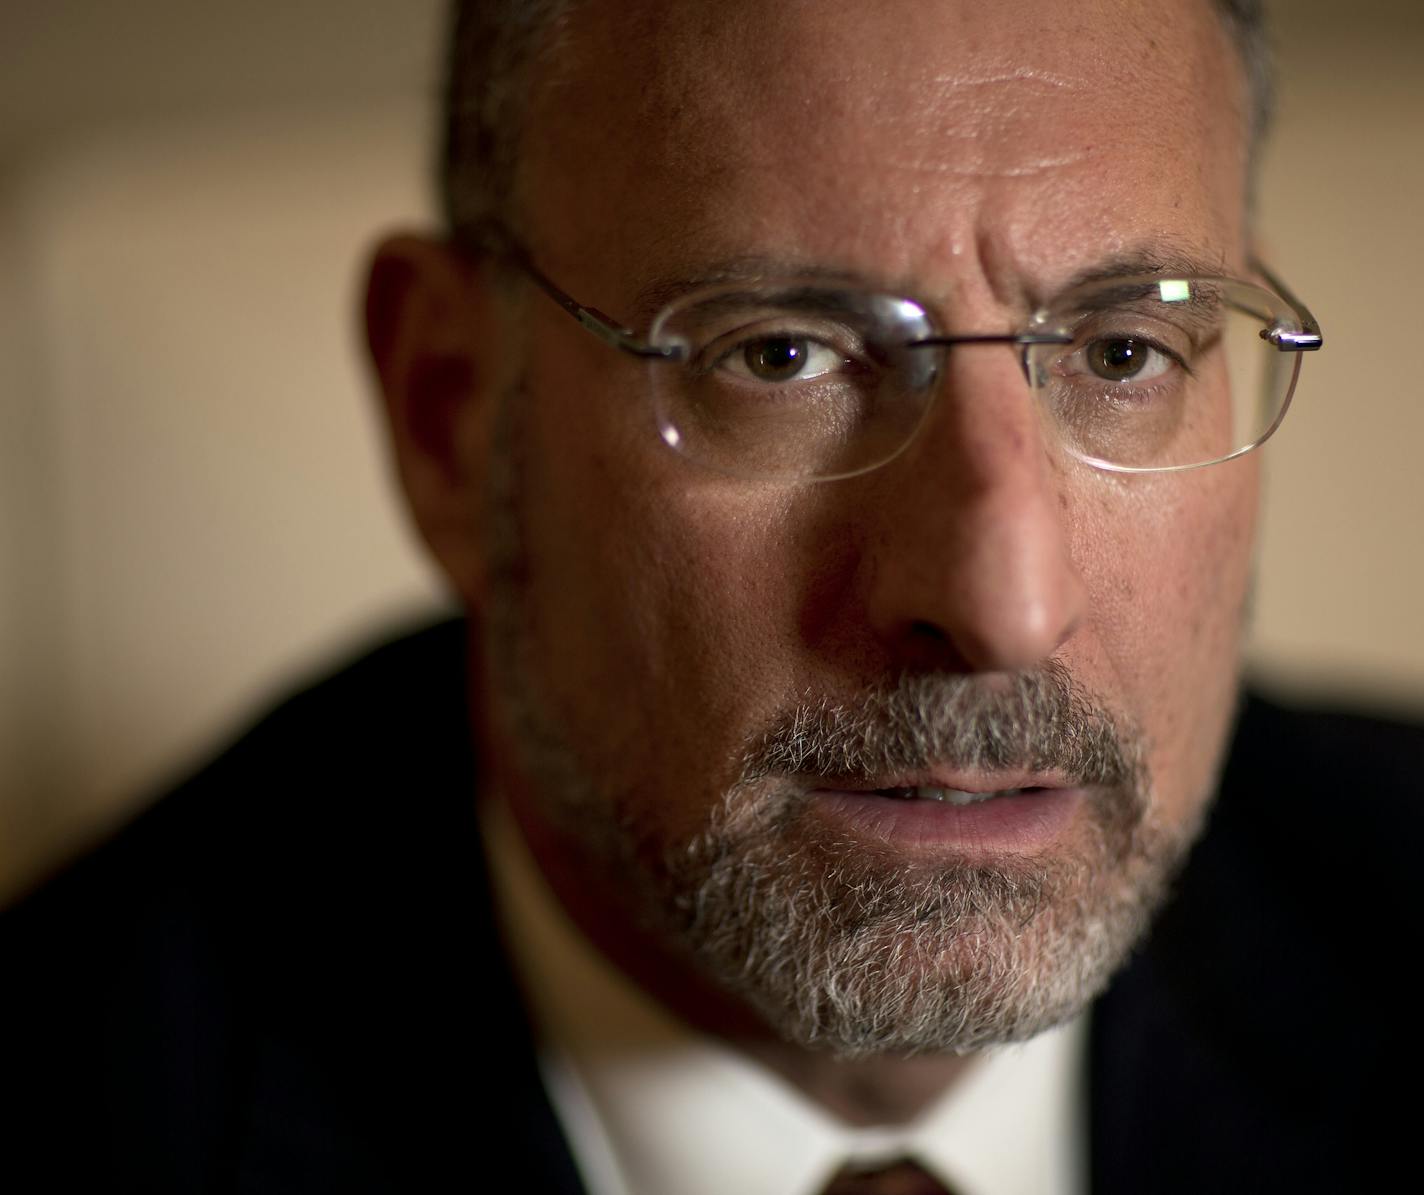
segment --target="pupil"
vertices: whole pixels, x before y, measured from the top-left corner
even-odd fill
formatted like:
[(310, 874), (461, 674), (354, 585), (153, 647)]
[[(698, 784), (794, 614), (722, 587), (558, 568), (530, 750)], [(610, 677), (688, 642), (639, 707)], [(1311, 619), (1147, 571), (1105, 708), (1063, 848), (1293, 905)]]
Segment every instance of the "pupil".
[(804, 366), (807, 354), (807, 342), (803, 339), (777, 338), (760, 341), (748, 346), (743, 352), (746, 364), (753, 375), (764, 380), (776, 381), (787, 380), (795, 376)]
[(1132, 376), (1143, 367), (1143, 352), (1135, 341), (1128, 339), (1119, 339), (1099, 343), (1093, 355), (1093, 367), (1100, 377), (1111, 380), (1119, 380)]

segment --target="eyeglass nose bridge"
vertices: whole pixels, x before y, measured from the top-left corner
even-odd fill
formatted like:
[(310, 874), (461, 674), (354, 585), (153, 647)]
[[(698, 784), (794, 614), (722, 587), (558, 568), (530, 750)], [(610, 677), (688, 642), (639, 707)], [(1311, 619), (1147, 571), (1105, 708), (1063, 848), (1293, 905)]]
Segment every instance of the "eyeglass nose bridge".
[(1061, 346), (1073, 344), (1074, 338), (1071, 334), (1061, 331), (1030, 331), (1018, 333), (996, 334), (968, 334), (952, 336), (937, 336), (920, 338), (907, 342), (906, 348), (949, 348), (960, 345), (1010, 344), (1019, 348), (1020, 363), (1026, 382), (1033, 384), (1030, 360), (1032, 349), (1042, 346)]

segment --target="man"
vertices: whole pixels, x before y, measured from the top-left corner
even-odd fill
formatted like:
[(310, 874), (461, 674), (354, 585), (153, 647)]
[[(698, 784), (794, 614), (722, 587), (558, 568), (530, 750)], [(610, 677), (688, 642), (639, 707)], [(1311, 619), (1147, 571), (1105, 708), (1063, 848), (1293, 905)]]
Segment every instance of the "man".
[[(401, 482), (418, 527), (470, 617), (390, 647), (300, 698), (11, 921), (15, 956), (51, 971), (20, 1017), (40, 1026), (35, 1101), (58, 1097), (90, 1156), (51, 1158), (143, 1190), (421, 1190), (431, 1186), (604, 1191), (821, 1190), (844, 1165), (843, 1182), (933, 1182), (979, 1191), (1341, 1189), (1379, 1148), (1359, 1093), (1384, 1064), (1380, 1034), (1340, 1031), (1352, 981), (1339, 968), (1400, 928), (1338, 897), (1330, 874), (1385, 855), (1374, 818), (1407, 791), (1413, 732), (1247, 707), (1226, 781), (1218, 782), (1235, 715), (1264, 440), (1282, 417), (1301, 354), (1320, 343), (1310, 312), (1257, 264), (1247, 197), (1263, 95), (1253, 10), (1211, 0), (885, 4), (551, 0), (463, 5), (456, 33), (446, 176), (451, 237), (387, 241), (373, 266), (366, 318)], [(1108, 988), (1167, 892), (1220, 787), (1222, 809), (1149, 948)], [(1333, 762), (1343, 749), (1372, 802), (1322, 842)], [(497, 906), (485, 907), (475, 794)]]

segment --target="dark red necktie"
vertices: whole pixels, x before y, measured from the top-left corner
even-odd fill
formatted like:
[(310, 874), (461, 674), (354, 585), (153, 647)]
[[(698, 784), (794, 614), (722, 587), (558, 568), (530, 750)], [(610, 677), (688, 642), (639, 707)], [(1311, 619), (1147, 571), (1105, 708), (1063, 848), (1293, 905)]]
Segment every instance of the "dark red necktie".
[(837, 1173), (823, 1191), (823, 1195), (953, 1195), (949, 1190), (914, 1161), (906, 1159), (892, 1163), (870, 1168), (849, 1164)]

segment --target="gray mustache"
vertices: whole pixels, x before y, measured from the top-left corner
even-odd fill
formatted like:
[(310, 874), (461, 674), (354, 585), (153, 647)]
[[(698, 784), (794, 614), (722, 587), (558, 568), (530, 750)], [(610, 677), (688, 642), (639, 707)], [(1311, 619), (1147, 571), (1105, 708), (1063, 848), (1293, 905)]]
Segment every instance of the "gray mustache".
[(1073, 785), (1140, 787), (1143, 753), (1137, 736), (1119, 728), (1110, 713), (1075, 682), (1064, 665), (1051, 661), (1038, 669), (1013, 675), (1006, 683), (989, 684), (979, 677), (937, 674), (910, 674), (885, 687), (867, 690), (852, 701), (811, 700), (782, 711), (745, 755), (742, 779), (745, 784), (770, 776), (811, 776), (864, 783), (894, 772), (926, 770), (936, 765), (975, 770), (1022, 769), (1060, 772)]

